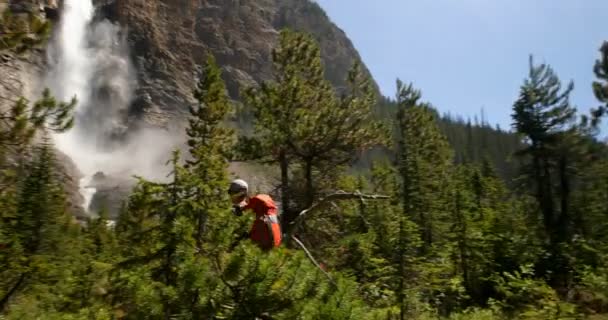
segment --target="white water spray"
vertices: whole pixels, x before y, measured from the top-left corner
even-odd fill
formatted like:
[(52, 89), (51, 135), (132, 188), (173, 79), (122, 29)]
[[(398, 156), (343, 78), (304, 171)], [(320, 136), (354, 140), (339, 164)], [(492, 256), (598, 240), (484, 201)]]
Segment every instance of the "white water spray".
[[(55, 95), (63, 101), (68, 101), (74, 94), (78, 99), (79, 107), (76, 111), (77, 116), (86, 107), (89, 96), (88, 86), (91, 66), (92, 62), (87, 53), (87, 28), (93, 16), (94, 8), (91, 0), (65, 0), (64, 5), (64, 10), (59, 32), (55, 44), (56, 63), (52, 69), (47, 84), (52, 88)], [(72, 131), (55, 137), (57, 147), (69, 156), (79, 165), (83, 163), (82, 159), (78, 159), (79, 153), (75, 141), (79, 125)], [(87, 168), (79, 167), (85, 176), (79, 181), (81, 194), (84, 198), (83, 206), (87, 211), (96, 189), (88, 187), (92, 176)]]
[(129, 58), (128, 47), (119, 27), (106, 20), (94, 21), (94, 7), (91, 0), (64, 0), (64, 7), (58, 32), (49, 50), (51, 64), (46, 79), (46, 84), (58, 99), (66, 102), (76, 95), (78, 103), (75, 113), (75, 127), (67, 133), (55, 136), (56, 147), (73, 160), (84, 177), (80, 181), (80, 191), (84, 199), (83, 209), (88, 210), (96, 190), (89, 186), (96, 172), (102, 172), (106, 175), (127, 179), (134, 174), (138, 174), (153, 178), (164, 172), (158, 169), (166, 157), (168, 150), (174, 146), (173, 139), (160, 130), (129, 130), (128, 111), (136, 85), (135, 73)]

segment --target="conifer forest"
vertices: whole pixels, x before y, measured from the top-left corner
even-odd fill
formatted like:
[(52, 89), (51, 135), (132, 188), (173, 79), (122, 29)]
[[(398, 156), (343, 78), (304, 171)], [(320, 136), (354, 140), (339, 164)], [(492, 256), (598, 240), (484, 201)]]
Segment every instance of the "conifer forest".
[[(117, 202), (117, 213), (102, 205), (76, 216), (77, 181), (55, 139), (78, 128), (80, 97), (74, 93), (67, 100), (56, 95), (52, 89), (41, 90), (35, 98), (0, 88), (0, 175), (0, 320), (37, 319), (109, 320), (114, 319), (375, 319), (389, 320), (608, 319), (608, 147), (604, 136), (608, 101), (608, 44), (598, 44), (594, 83), (580, 84), (577, 90), (596, 99), (598, 107), (582, 113), (570, 101), (574, 83), (561, 80), (551, 65), (531, 56), (516, 99), (511, 104), (511, 128), (441, 114), (414, 83), (397, 80), (395, 97), (382, 97), (364, 65), (355, 60), (337, 87), (328, 79), (319, 38), (297, 30), (281, 29), (271, 50), (271, 75), (263, 81), (239, 84), (237, 98), (230, 94), (221, 60), (207, 51), (199, 67), (192, 65), (189, 103), (181, 105), (186, 120), (180, 130), (181, 145), (165, 152), (161, 178), (141, 174), (122, 177), (133, 180), (126, 196)], [(279, 204), (282, 244), (275, 249), (262, 249), (247, 236), (256, 215), (235, 215), (227, 188), (235, 175), (231, 169), (236, 163), (265, 180), (250, 189), (267, 193)], [(13, 11), (9, 5), (0, 17), (0, 59), (35, 55), (53, 39), (59, 22)], [(0, 87), (10, 87), (10, 75), (0, 70)]]

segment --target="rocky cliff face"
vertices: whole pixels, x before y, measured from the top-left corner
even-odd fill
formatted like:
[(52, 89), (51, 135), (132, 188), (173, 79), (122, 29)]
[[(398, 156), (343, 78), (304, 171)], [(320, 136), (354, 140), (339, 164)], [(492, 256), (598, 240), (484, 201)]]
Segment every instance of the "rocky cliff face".
[(121, 0), (117, 1), (98, 1), (101, 8), (100, 15), (117, 22), (127, 29), (133, 60), (139, 72), (139, 89), (131, 111), (153, 125), (167, 125), (175, 118), (182, 118), (187, 111), (197, 67), (203, 63), (208, 53), (212, 53), (224, 70), (224, 75), (231, 98), (238, 100), (242, 86), (249, 86), (272, 77), (271, 51), (277, 40), (279, 32), (283, 27), (312, 33), (320, 42), (328, 79), (338, 87), (343, 86), (347, 72), (355, 60), (360, 60), (359, 55), (343, 31), (334, 25), (316, 3), (305, 0)]
[[(209, 53), (214, 55), (223, 69), (230, 96), (239, 101), (241, 89), (272, 78), (271, 52), (277, 41), (281, 28), (289, 28), (310, 33), (320, 42), (328, 79), (338, 88), (343, 86), (348, 70), (356, 60), (360, 60), (359, 55), (343, 31), (333, 24), (318, 5), (307, 0), (95, 0), (98, 10), (96, 19), (108, 19), (120, 25), (127, 38), (133, 64), (137, 72), (137, 89), (125, 123), (130, 129), (145, 126), (179, 128), (187, 116), (188, 108), (192, 103), (191, 93), (197, 73)], [(27, 85), (36, 82), (27, 79), (41, 78), (44, 71), (45, 51), (37, 51), (28, 56), (20, 57), (0, 53), (0, 73), (14, 78), (19, 87), (0, 92), (12, 97), (23, 95), (34, 97)], [(122, 177), (107, 176), (100, 173), (90, 184), (98, 190), (90, 208), (95, 211), (105, 207), (112, 215), (117, 213), (121, 203), (133, 184)], [(46, 0), (10, 0), (9, 4), (22, 8), (27, 12), (38, 11), (52, 18), (61, 18), (55, 13), (62, 5), (62, 1)], [(75, 206), (83, 200), (78, 191), (78, 173), (68, 159), (60, 155), (71, 180), (66, 180)], [(257, 177), (242, 166), (236, 166), (235, 171), (255, 182)]]

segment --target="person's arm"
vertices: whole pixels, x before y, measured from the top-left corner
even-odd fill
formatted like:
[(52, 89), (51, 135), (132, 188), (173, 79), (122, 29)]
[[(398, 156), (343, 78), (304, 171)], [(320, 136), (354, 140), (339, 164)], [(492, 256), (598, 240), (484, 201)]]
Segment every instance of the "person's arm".
[(239, 205), (233, 205), (232, 210), (233, 215), (237, 216), (238, 217), (242, 216), (243, 210), (243, 208)]
[(232, 211), (234, 215), (238, 217), (242, 216), (243, 212), (247, 211), (248, 209), (252, 209), (254, 204), (256, 200), (257, 199), (253, 198), (248, 201), (244, 201), (238, 204), (234, 205), (233, 206)]

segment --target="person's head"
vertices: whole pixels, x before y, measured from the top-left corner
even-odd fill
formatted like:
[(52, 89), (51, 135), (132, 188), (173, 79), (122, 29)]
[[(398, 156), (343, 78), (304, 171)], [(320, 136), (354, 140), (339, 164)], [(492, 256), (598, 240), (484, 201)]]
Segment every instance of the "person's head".
[(228, 194), (230, 195), (231, 200), (234, 205), (236, 205), (240, 204), (247, 199), (248, 193), (248, 185), (245, 181), (240, 179), (236, 179), (231, 182), (228, 190)]

